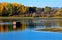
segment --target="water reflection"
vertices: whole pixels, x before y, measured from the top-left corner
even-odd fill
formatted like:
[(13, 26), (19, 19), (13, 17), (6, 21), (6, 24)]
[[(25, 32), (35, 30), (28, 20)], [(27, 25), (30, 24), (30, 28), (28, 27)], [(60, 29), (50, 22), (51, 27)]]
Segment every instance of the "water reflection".
[(62, 27), (62, 20), (60, 19), (52, 19), (54, 20), (48, 19), (16, 19), (18, 20), (14, 19), (10, 20), (6, 19), (2, 20), (0, 20), (0, 32), (4, 32), (13, 31), (18, 31), (16, 30), (22, 31), (28, 28), (28, 29), (32, 29), (43, 28), (57, 28)]

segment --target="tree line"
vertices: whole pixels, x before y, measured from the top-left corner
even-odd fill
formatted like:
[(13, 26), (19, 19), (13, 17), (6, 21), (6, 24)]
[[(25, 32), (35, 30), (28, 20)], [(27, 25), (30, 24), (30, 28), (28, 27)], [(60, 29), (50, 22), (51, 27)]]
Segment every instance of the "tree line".
[(62, 17), (62, 8), (54, 8), (46, 6), (45, 8), (41, 8), (35, 7), (24, 6), (23, 4), (19, 3), (19, 4), (15, 2), (11, 3), (6, 2), (2, 2), (1, 4), (0, 2), (0, 16), (4, 17), (7, 16), (5, 17), (11, 16), (15, 16), (28, 17)]

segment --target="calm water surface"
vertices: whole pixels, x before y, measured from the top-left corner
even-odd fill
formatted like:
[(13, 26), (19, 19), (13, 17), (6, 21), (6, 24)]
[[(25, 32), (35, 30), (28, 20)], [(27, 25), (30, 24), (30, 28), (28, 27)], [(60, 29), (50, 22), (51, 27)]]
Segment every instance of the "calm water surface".
[[(57, 32), (43, 31), (36, 31), (36, 29), (49, 28), (60, 28), (61, 27), (62, 29), (62, 19), (22, 19), (14, 20), (16, 19), (12, 20), (8, 20), (6, 19), (4, 20), (0, 20), (0, 40), (62, 40), (62, 32)], [(15, 29), (13, 28), (14, 24), (13, 23), (14, 21), (18, 23), (18, 24), (17, 24)], [(19, 23), (21, 25), (18, 25)]]

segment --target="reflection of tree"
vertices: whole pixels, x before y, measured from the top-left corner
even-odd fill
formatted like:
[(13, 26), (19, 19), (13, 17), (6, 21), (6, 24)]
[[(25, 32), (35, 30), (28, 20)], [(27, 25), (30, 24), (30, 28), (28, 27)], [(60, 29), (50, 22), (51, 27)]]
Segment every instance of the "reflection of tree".
[(46, 22), (45, 24), (45, 28), (50, 28), (51, 27), (51, 23), (50, 22)]
[(34, 24), (33, 19), (32, 19), (28, 20), (29, 25), (28, 23), (29, 28), (34, 28), (35, 26), (35, 22)]
[(62, 27), (62, 20), (61, 22), (60, 20), (56, 22), (57, 26)]
[(10, 31), (14, 30), (13, 29), (12, 25), (8, 25), (9, 32)]
[(0, 32), (4, 32), (4, 29), (2, 25), (0, 25)]
[[(25, 24), (24, 20), (21, 22), (16, 22), (19, 24), (16, 25), (16, 29), (13, 29), (13, 25), (11, 24), (0, 25), (0, 32), (2, 32), (13, 31), (20, 30), (21, 31), (25, 29), (26, 27), (26, 22)], [(6, 20), (0, 20), (0, 21), (4, 21), (0, 23), (9, 22), (11, 21)]]
[(5, 25), (0, 25), (0, 32), (8, 31), (8, 25), (7, 24)]
[(52, 28), (62, 27), (62, 21), (60, 20), (56, 21), (58, 20), (54, 21), (49, 21), (45, 22), (45, 28), (49, 28), (54, 27)]
[(24, 30), (26, 27), (25, 23), (23, 23), (21, 27), (21, 30)]

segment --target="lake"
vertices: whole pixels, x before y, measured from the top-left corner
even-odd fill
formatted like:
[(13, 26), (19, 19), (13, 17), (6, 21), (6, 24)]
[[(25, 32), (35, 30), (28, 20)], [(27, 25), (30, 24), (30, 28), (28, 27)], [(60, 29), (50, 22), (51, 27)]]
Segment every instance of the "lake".
[(57, 32), (47, 31), (36, 31), (37, 29), (50, 28), (62, 28), (62, 19), (52, 19), (48, 18), (50, 19), (44, 19), (37, 18), (33, 19), (10, 19), (12, 20), (6, 19), (0, 19), (0, 40), (62, 40), (62, 30), (61, 32)]

